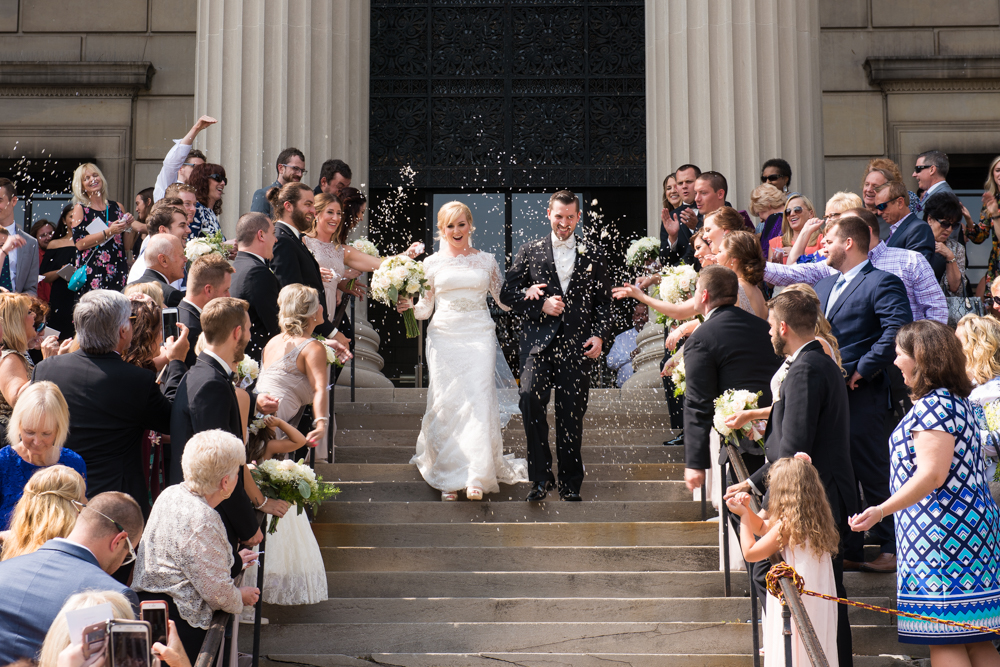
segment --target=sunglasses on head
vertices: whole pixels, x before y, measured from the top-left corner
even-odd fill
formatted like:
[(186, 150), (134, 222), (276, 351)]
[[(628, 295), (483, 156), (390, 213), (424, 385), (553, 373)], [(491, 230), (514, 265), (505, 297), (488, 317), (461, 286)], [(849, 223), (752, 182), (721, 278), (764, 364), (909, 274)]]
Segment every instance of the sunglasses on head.
[(222, 183), (225, 185), (228, 183), (227, 178), (219, 174), (210, 174), (208, 178)]
[(761, 183), (773, 183), (785, 177), (780, 174), (773, 174), (766, 176), (761, 175)]

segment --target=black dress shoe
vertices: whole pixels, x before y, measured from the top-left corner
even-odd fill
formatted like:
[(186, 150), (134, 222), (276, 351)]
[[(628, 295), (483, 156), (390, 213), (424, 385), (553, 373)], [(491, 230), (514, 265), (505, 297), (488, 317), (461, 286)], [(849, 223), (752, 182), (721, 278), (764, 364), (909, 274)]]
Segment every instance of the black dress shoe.
[(566, 501), (583, 501), (579, 492), (567, 490), (568, 491), (560, 491), (560, 496), (561, 500)]
[(546, 498), (547, 492), (553, 488), (553, 482), (536, 482), (532, 484), (532, 489), (526, 499), (529, 502), (535, 502), (540, 501)]
[(664, 446), (684, 446), (684, 436), (682, 432), (674, 438), (663, 443)]

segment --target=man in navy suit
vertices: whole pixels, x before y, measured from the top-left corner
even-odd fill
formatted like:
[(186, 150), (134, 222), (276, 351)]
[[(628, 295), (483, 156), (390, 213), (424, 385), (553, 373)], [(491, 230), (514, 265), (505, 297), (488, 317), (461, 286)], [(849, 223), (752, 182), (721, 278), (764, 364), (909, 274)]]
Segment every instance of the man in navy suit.
[[(826, 316), (838, 341), (847, 382), (850, 417), (851, 460), (856, 478), (868, 505), (879, 504), (889, 497), (889, 467), (888, 448), (884, 438), (884, 426), (890, 406), (889, 383), (886, 369), (895, 359), (895, 336), (901, 326), (912, 321), (912, 313), (902, 281), (894, 275), (874, 268), (868, 260), (870, 233), (868, 225), (857, 216), (843, 216), (831, 224), (824, 236), (824, 249), (828, 265), (839, 272), (816, 283), (815, 288)], [(863, 533), (851, 533), (845, 537), (844, 570), (859, 569), (883, 572), (896, 571), (895, 538), (892, 517), (887, 517), (870, 531), (881, 545), (881, 555), (868, 564), (863, 562)]]
[[(86, 506), (78, 505), (82, 510), (68, 538), (56, 538), (47, 542), (35, 552), (0, 562), (0, 664), (9, 664), (23, 658), (35, 660), (50, 627), (68, 598), (74, 594), (89, 590), (120, 592), (129, 600), (138, 616), (138, 600), (136, 594), (110, 576), (122, 566), (132, 562), (144, 527), (142, 511), (134, 499), (124, 493), (106, 492), (94, 496)], [(70, 640), (77, 644), (82, 638), (76, 637)]]
[(920, 154), (917, 158), (912, 176), (917, 182), (918, 188), (921, 192), (921, 202), (925, 201), (933, 194), (941, 192), (954, 192), (945, 179), (948, 175), (950, 163), (946, 154), (942, 151), (932, 150)]
[(876, 195), (876, 207), (885, 223), (890, 226), (890, 236), (885, 242), (888, 247), (903, 248), (919, 252), (931, 263), (935, 250), (935, 240), (929, 225), (910, 211), (908, 203), (909, 194), (904, 184), (900, 181), (891, 181), (880, 188)]

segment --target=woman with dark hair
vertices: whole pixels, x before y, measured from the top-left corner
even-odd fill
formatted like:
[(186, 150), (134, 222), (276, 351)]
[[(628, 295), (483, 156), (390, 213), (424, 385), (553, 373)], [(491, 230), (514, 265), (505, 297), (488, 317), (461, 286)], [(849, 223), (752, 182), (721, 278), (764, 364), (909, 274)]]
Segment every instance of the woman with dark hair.
[(761, 175), (760, 179), (762, 184), (768, 183), (774, 186), (783, 192), (787, 192), (790, 186), (792, 174), (791, 168), (789, 164), (786, 160), (779, 158), (773, 158), (766, 161), (761, 168)]
[(738, 296), (736, 306), (763, 319), (767, 319), (768, 310), (766, 301), (758, 285), (763, 281), (765, 263), (755, 236), (746, 231), (736, 231), (723, 237), (720, 247), (720, 251), (716, 256), (717, 264), (733, 270), (739, 279)]
[(47, 243), (40, 265), (39, 271), (43, 279), (39, 284), (40, 291), (43, 283), (50, 287), (48, 302), (51, 310), (48, 320), (51, 327), (58, 331), (60, 340), (65, 340), (73, 337), (75, 332), (71, 314), (76, 301), (76, 293), (69, 289), (67, 279), (58, 275), (60, 270), (67, 266), (73, 266), (76, 259), (76, 249), (68, 225), (74, 207), (71, 203), (64, 208), (55, 226), (53, 235)]
[[(55, 227), (48, 219), (41, 219), (34, 223), (31, 228), (29, 234), (38, 241), (39, 265), (40, 266), (47, 248), (54, 235)], [(41, 280), (37, 286), (37, 297), (45, 302), (49, 302), (51, 288), (50, 284)]]
[[(132, 339), (128, 349), (122, 356), (123, 360), (133, 365), (156, 372), (164, 366), (167, 360), (161, 356), (162, 332), (161, 309), (147, 294), (134, 293), (129, 297), (132, 308), (131, 322), (132, 328)], [(148, 430), (143, 433), (143, 462), (150, 502), (144, 510), (145, 514), (165, 486), (163, 446), (163, 435), (154, 431)]]
[[(891, 497), (879, 505), (871, 506), (849, 519), (852, 530), (861, 532), (894, 515), (898, 547), (897, 604), (899, 610), (996, 629), (1000, 628), (1000, 580), (996, 576), (1000, 518), (985, 477), (984, 458), (973, 407), (968, 398), (972, 390), (960, 341), (949, 327), (933, 320), (920, 320), (900, 327), (896, 340), (896, 361), (914, 404), (889, 439)], [(897, 636), (901, 643), (930, 644), (931, 665), (995, 665), (1000, 658), (990, 640), (996, 635), (919, 620), (900, 619)]]
[(206, 163), (194, 166), (188, 179), (187, 184), (195, 188), (197, 201), (194, 219), (189, 225), (190, 234), (189, 238), (195, 238), (199, 236), (205, 236), (221, 232), (221, 225), (218, 217), (222, 211), (222, 202), (224, 191), (227, 181), (225, 169), (220, 164)]

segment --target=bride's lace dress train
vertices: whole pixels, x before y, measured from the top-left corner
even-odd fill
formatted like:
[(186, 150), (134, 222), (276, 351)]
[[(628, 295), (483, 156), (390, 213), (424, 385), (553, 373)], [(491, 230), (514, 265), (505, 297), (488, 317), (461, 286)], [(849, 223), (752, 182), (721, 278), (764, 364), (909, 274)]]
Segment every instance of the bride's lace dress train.
[(498, 304), (501, 281), (498, 267), (491, 253), (480, 252), (469, 256), (451, 257), (435, 254), (425, 260), (425, 271), (430, 289), (415, 306), (416, 318), (426, 319), (435, 313), (427, 329), (427, 359), (430, 376), (426, 410), (412, 461), (430, 486), (445, 493), (476, 487), (487, 493), (499, 492), (499, 483), (510, 484), (527, 481), (527, 461), (503, 454), (500, 411), (495, 379), (497, 342), (494, 323), (487, 308), (486, 293), (491, 293)]

